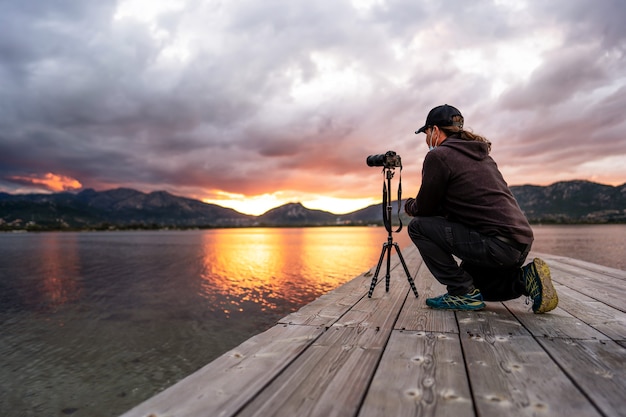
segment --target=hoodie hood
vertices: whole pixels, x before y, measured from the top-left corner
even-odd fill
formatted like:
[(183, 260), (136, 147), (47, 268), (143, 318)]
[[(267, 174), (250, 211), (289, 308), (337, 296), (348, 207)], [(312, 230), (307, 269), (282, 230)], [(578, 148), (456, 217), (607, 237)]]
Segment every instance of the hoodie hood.
[(482, 160), (486, 158), (489, 154), (489, 146), (487, 143), (470, 140), (466, 140), (458, 138), (452, 137), (448, 137), (444, 142), (439, 145), (439, 147), (445, 147), (452, 148), (461, 153), (475, 160)]

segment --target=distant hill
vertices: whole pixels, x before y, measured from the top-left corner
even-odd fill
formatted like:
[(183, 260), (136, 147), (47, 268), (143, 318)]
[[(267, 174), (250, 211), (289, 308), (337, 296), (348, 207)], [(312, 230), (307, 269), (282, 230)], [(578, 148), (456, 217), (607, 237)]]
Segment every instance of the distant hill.
[[(361, 225), (382, 224), (383, 212), (382, 204), (376, 204), (348, 214), (338, 215), (326, 211), (306, 209), (301, 203), (292, 203), (270, 210), (260, 216), (250, 216), (231, 209), (187, 198), (175, 196), (163, 191), (144, 193), (132, 189), (121, 188), (105, 191), (85, 190), (78, 193), (32, 194), (14, 195), (0, 192), (0, 230), (26, 229), (31, 230), (104, 229), (124, 228), (209, 227), (286, 226)], [(567, 181), (545, 186), (524, 185), (510, 187), (531, 223), (626, 223), (626, 184), (616, 187), (585, 181)], [(397, 223), (398, 201), (392, 201), (392, 217), (395, 227)], [(407, 224), (410, 219), (400, 210), (403, 223)]]
[(258, 225), (273, 226), (312, 226), (337, 224), (338, 216), (329, 212), (318, 210), (313, 210), (305, 208), (301, 203), (291, 203), (272, 209), (257, 218)]
[[(382, 224), (383, 214), (386, 208), (380, 203), (340, 216), (340, 221), (355, 224)], [(395, 200), (391, 202), (392, 209), (391, 217), (393, 226), (398, 226), (398, 201)], [(402, 199), (400, 206), (400, 218), (405, 226), (410, 221), (410, 217), (404, 213), (404, 204), (407, 199)]]
[(515, 186), (510, 188), (526, 215), (531, 222), (569, 223), (577, 223), (581, 222), (590, 223), (626, 222), (626, 184), (617, 187), (599, 184), (587, 181), (569, 181), (565, 182), (559, 182), (544, 187), (531, 185)]
[(77, 194), (67, 193), (12, 195), (0, 192), (0, 226), (10, 227), (9, 225), (43, 229), (52, 228), (90, 228), (129, 227), (139, 226), (146, 227), (209, 227), (242, 226), (248, 225), (254, 220), (254, 216), (245, 215), (234, 210), (196, 200), (175, 196), (163, 191), (146, 194), (132, 189), (120, 188), (101, 192), (88, 189)]

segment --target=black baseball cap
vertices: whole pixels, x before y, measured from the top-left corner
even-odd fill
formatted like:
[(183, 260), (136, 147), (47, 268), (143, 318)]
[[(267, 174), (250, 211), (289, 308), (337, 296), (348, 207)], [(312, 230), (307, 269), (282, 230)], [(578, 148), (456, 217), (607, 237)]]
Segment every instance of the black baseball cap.
[(463, 119), (459, 122), (454, 122), (452, 117), (457, 116), (463, 117), (458, 108), (445, 104), (434, 108), (429, 112), (424, 126), (419, 129), (415, 132), (416, 134), (424, 132), (428, 127), (435, 126), (445, 127), (450, 126), (454, 126), (463, 127)]

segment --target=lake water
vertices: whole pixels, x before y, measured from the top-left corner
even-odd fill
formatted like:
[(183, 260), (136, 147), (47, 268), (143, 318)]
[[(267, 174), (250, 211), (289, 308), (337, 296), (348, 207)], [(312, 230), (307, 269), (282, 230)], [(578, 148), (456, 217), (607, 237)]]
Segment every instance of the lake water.
[[(388, 233), (381, 227), (345, 227), (340, 228), (266, 229), (232, 229), (197, 231), (169, 231), (0, 234), (0, 415), (8, 417), (116, 416), (189, 374), (250, 337), (272, 326), (276, 321), (314, 299), (376, 265)], [(533, 250), (577, 258), (625, 270), (626, 225), (600, 226), (535, 226), (536, 240)], [(411, 243), (404, 230), (393, 238), (403, 248)]]

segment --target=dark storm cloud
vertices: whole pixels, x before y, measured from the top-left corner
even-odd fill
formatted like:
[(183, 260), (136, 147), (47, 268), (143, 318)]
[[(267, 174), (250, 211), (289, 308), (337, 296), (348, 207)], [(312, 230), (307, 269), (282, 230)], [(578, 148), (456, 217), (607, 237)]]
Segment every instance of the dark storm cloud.
[[(424, 150), (423, 137), (412, 135), (431, 107), (446, 102), (461, 107), (469, 126), (493, 139), (501, 167), (545, 172), (542, 177), (516, 176), (510, 182), (544, 182), (590, 176), (583, 164), (626, 153), (622, 115), (624, 91), (625, 7), (618, 1), (561, 1), (543, 2), (491, 1), (281, 1), (188, 2), (182, 7), (166, 2), (147, 2), (139, 15), (119, 15), (125, 2), (11, 1), (0, 3), (0, 191), (28, 190), (23, 179), (52, 173), (79, 180), (84, 187), (128, 186), (148, 191), (162, 189), (198, 197), (216, 190), (245, 194), (271, 193), (283, 189), (350, 197), (377, 195), (379, 186), (363, 161), (367, 155), (394, 149), (400, 153), (416, 188)], [(526, 77), (504, 71), (506, 59), (487, 65), (503, 50), (523, 47), (525, 38), (537, 43), (537, 66)], [(545, 165), (546, 160), (572, 164), (567, 170)], [(602, 178), (613, 181), (625, 172), (613, 169)], [(151, 18), (147, 8), (162, 5), (165, 9)], [(498, 79), (504, 87), (496, 94), (491, 94)]]

